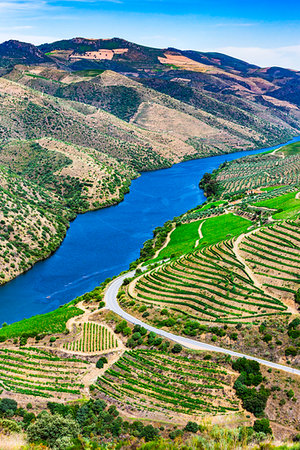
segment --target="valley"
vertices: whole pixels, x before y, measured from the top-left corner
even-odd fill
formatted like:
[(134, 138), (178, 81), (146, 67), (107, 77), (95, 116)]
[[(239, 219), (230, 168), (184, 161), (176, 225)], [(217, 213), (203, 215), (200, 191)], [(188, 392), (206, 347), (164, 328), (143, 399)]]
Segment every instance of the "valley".
[(0, 45), (0, 285), (0, 447), (32, 449), (188, 449), (298, 449), (299, 436), (300, 368), (299, 213), (300, 115), (297, 93), (299, 72), (280, 68), (261, 68), (222, 54), (146, 47), (120, 39), (93, 39), (75, 38), (38, 46), (10, 40)]

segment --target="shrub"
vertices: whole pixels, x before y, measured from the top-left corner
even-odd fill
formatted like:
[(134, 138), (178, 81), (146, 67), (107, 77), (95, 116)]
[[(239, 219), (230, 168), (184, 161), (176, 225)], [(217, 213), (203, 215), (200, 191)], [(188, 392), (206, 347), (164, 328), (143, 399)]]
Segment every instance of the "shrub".
[(286, 356), (296, 356), (297, 354), (297, 349), (295, 347), (291, 346), (290, 346), (286, 348), (285, 353)]
[(0, 413), (2, 413), (4, 415), (11, 411), (14, 413), (16, 412), (17, 408), (17, 403), (15, 400), (7, 398), (2, 398), (0, 401)]
[(131, 335), (132, 332), (130, 326), (129, 328), (128, 326), (123, 329), (123, 334), (124, 336), (128, 336)]
[(270, 334), (265, 334), (264, 338), (263, 336), (263, 341), (267, 343), (271, 341), (272, 339), (272, 335)]
[(98, 369), (102, 369), (104, 366), (104, 364), (102, 360), (100, 359), (99, 359), (96, 364), (96, 366)]
[(97, 362), (96, 365), (97, 368), (100, 369), (104, 367), (104, 364), (108, 364), (106, 363), (108, 362), (106, 357), (102, 356), (101, 356)]
[(294, 397), (294, 395), (295, 395), (293, 390), (291, 388), (287, 393), (287, 397), (290, 399)]
[(51, 448), (64, 449), (72, 446), (72, 441), (76, 438), (80, 431), (79, 427), (75, 420), (70, 417), (63, 417), (57, 414), (51, 415), (46, 412), (42, 412), (39, 416), (35, 423), (29, 425), (27, 432), (29, 442), (46, 442)]
[(266, 434), (272, 434), (272, 430), (270, 426), (269, 419), (265, 418), (263, 418), (259, 420), (255, 420), (253, 428), (255, 432), (262, 432)]
[(183, 347), (179, 344), (175, 344), (172, 349), (172, 353), (175, 353), (176, 354), (181, 352)]
[(141, 335), (140, 332), (135, 332), (134, 334), (133, 332), (132, 339), (136, 341), (140, 339), (141, 339)]
[(105, 302), (104, 301), (100, 301), (99, 304), (99, 309), (103, 308), (105, 306)]
[(121, 322), (116, 325), (115, 332), (118, 333), (123, 332), (123, 331), (128, 325), (127, 326), (127, 322), (126, 320), (122, 320)]
[(20, 433), (22, 430), (20, 424), (19, 424), (13, 420), (5, 419), (0, 419), (0, 428), (6, 432), (13, 433)]
[(50, 342), (52, 343), (56, 341), (56, 337), (52, 336), (51, 335)]
[(184, 430), (189, 432), (196, 433), (197, 433), (197, 432), (199, 428), (198, 424), (195, 422), (189, 421), (185, 427)]
[(142, 430), (140, 434), (141, 437), (144, 437), (146, 442), (152, 441), (156, 439), (159, 435), (159, 430), (151, 425), (146, 425)]

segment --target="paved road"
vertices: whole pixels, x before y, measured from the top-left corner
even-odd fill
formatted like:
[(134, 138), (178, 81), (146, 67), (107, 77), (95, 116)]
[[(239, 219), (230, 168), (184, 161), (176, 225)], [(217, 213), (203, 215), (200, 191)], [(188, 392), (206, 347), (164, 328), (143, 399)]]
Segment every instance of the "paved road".
[(148, 324), (143, 322), (135, 317), (122, 310), (117, 299), (117, 293), (122, 284), (124, 279), (134, 276), (134, 270), (117, 278), (110, 284), (106, 291), (104, 299), (106, 303), (106, 307), (131, 323), (142, 325), (146, 329), (180, 344), (188, 349), (213, 351), (239, 357), (244, 357), (251, 360), (254, 360), (262, 364), (272, 368), (295, 374), (300, 375), (300, 370), (255, 357), (240, 353), (216, 346), (201, 342), (181, 336), (176, 335), (154, 327)]

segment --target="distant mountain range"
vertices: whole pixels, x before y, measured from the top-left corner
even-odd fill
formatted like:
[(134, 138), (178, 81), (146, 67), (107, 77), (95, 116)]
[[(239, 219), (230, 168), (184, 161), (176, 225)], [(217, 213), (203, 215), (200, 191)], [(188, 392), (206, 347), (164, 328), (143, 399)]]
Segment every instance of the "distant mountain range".
[[(37, 46), (16, 41), (8, 41), (0, 44), (0, 92), (4, 95), (15, 96), (18, 105), (11, 114), (15, 117), (9, 122), (5, 102), (0, 105), (0, 135), (3, 141), (18, 137), (53, 137), (69, 141), (74, 144), (86, 145), (97, 148), (141, 170), (162, 167), (181, 160), (259, 147), (284, 141), (290, 137), (300, 134), (300, 72), (278, 67), (262, 68), (223, 54), (179, 50), (174, 48), (160, 49), (142, 46), (119, 38), (107, 39), (76, 38)], [(43, 110), (43, 114), (39, 114), (33, 118), (31, 108), (25, 105), (25, 98)], [(46, 119), (40, 124), (41, 116), (55, 115), (50, 125)], [(77, 132), (79, 119), (85, 133)], [(100, 131), (106, 136), (102, 143), (98, 135)], [(55, 106), (51, 107), (51, 115), (47, 108), (54, 102)], [(67, 119), (68, 125), (63, 125)]]

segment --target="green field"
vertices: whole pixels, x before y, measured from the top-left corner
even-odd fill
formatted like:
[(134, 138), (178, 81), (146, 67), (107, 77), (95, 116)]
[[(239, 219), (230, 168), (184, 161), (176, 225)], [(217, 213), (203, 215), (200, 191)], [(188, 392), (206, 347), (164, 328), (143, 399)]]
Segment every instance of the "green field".
[(211, 245), (225, 239), (233, 237), (245, 232), (251, 224), (249, 220), (230, 214), (223, 214), (223, 215), (193, 222), (188, 224), (184, 224), (176, 228), (171, 235), (170, 243), (159, 253), (159, 259), (168, 258), (174, 255), (180, 255), (192, 251), (195, 247), (195, 243), (199, 238), (198, 229), (201, 222), (204, 222), (201, 230), (204, 237), (199, 242), (200, 246)]
[(182, 254), (191, 251), (195, 248), (195, 243), (197, 239), (199, 239), (198, 229), (200, 224), (204, 220), (200, 220), (187, 224), (183, 224), (178, 227), (172, 232), (169, 244), (159, 253), (159, 259), (163, 258), (167, 258), (174, 254)]
[(202, 227), (202, 231), (203, 237), (199, 242), (200, 246), (209, 245), (214, 244), (225, 239), (231, 238), (239, 235), (247, 231), (248, 227), (252, 225), (251, 221), (235, 215), (231, 213), (207, 219), (204, 223)]
[(219, 200), (217, 201), (211, 202), (204, 204), (201, 208), (202, 211), (212, 208), (217, 207), (225, 203), (224, 202), (223, 200)]
[(299, 142), (295, 142), (297, 143), (290, 144), (284, 147), (279, 150), (277, 150), (285, 154), (290, 156), (292, 155), (296, 155), (300, 153), (300, 144)]
[(7, 339), (21, 336), (25, 334), (26, 335), (35, 336), (39, 334), (50, 334), (61, 333), (66, 330), (66, 322), (72, 317), (82, 314), (82, 310), (73, 306), (66, 305), (46, 314), (33, 316), (33, 317), (5, 326), (0, 329), (0, 338), (4, 337)]
[(254, 204), (255, 206), (264, 207), (277, 210), (277, 212), (273, 214), (273, 219), (285, 219), (290, 218), (296, 215), (299, 211), (300, 203), (300, 199), (295, 199), (296, 195), (295, 191), (290, 193), (286, 194), (279, 197), (269, 199), (264, 201), (258, 202)]
[(284, 185), (279, 185), (277, 186), (272, 186), (261, 188), (261, 191), (266, 192), (272, 191), (277, 189), (283, 186)]

